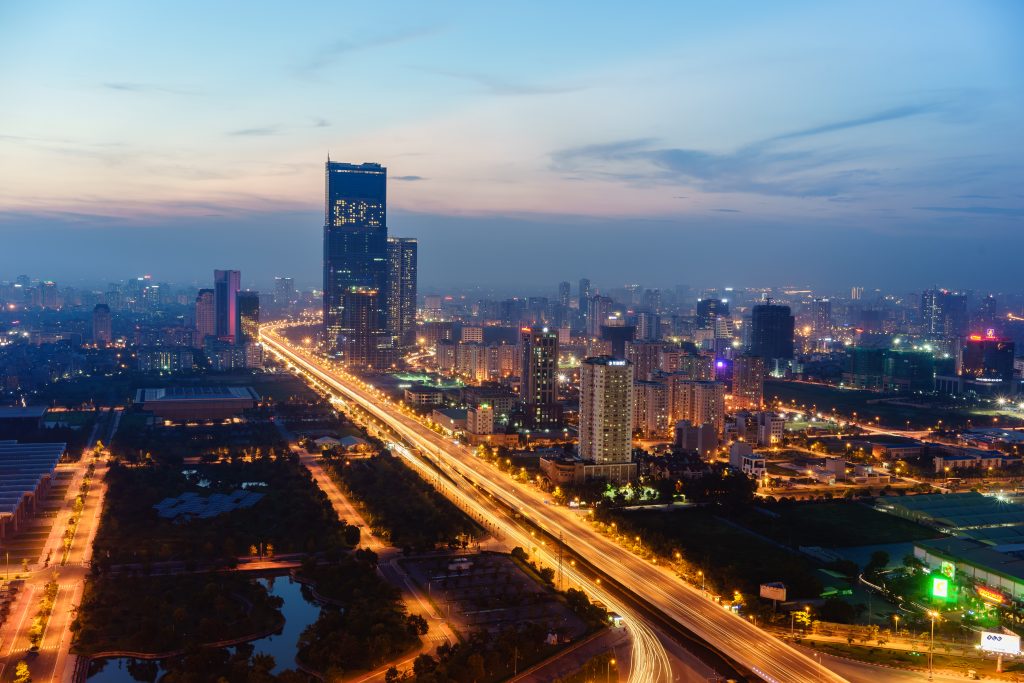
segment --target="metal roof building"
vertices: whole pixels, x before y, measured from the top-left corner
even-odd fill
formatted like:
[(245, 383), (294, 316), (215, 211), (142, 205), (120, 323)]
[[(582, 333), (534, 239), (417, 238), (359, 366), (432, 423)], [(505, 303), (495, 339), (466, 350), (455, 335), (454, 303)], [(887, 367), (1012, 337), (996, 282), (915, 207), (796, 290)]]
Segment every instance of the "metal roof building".
[(0, 441), (0, 539), (6, 538), (20, 528), (26, 517), (34, 513), (37, 499), (47, 492), (55, 467), (68, 448), (65, 443), (20, 443), (13, 441)]

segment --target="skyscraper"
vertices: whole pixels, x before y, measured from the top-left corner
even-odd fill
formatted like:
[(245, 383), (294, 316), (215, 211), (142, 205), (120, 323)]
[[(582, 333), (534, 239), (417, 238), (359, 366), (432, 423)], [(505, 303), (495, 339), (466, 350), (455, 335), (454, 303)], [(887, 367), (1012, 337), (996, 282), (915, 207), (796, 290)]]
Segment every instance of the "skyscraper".
[(200, 289), (196, 298), (195, 305), (195, 332), (194, 344), (197, 346), (203, 346), (206, 337), (216, 335), (216, 323), (214, 299), (214, 289)]
[(244, 291), (237, 294), (237, 306), (239, 319), (238, 328), (240, 330), (242, 338), (249, 340), (257, 340), (258, 336), (260, 317), (260, 306), (259, 293), (252, 291)]
[(567, 281), (562, 281), (558, 287), (558, 301), (560, 306), (567, 308), (569, 307), (571, 292), (571, 284)]
[[(368, 288), (380, 293), (387, 292), (388, 261), (386, 215), (386, 169), (377, 163), (351, 164), (327, 160), (325, 168), (324, 279), (324, 320), (328, 345), (337, 351), (337, 338), (343, 326), (345, 294), (354, 288)], [(378, 308), (373, 321), (380, 331), (387, 328), (387, 296), (376, 296), (374, 300)]]
[(812, 300), (811, 309), (811, 321), (812, 331), (815, 339), (821, 339), (827, 337), (831, 334), (832, 320), (831, 301), (827, 298), (816, 298)]
[(417, 286), (417, 240), (413, 238), (405, 238), (389, 237), (387, 241), (388, 253), (388, 289), (387, 301), (389, 331), (397, 345), (408, 347), (415, 343), (415, 329)]
[(728, 302), (717, 298), (703, 298), (698, 300), (696, 308), (696, 323), (699, 328), (706, 328), (713, 327), (714, 320), (720, 316), (729, 316), (729, 310)]
[(921, 327), (924, 334), (936, 337), (944, 337), (949, 338), (959, 336), (965, 333), (968, 325), (967, 304), (967, 298), (964, 294), (943, 289), (933, 289), (922, 291), (920, 305)]
[(611, 312), (613, 301), (611, 298), (599, 295), (595, 295), (588, 300), (587, 315), (587, 331), (589, 336), (596, 338), (601, 335), (601, 328), (606, 322)]
[(765, 367), (763, 359), (757, 356), (747, 355), (740, 355), (734, 359), (732, 378), (732, 406), (737, 409), (761, 410), (763, 403)]
[(557, 332), (546, 327), (541, 328), (522, 328), (520, 335), (521, 373), (521, 393), (526, 415), (526, 425), (532, 429), (548, 429), (558, 426), (561, 420), (561, 407), (558, 402), (557, 382), (559, 349)]
[(750, 351), (751, 355), (762, 356), (770, 366), (774, 360), (787, 360), (794, 358), (794, 319), (788, 306), (768, 303), (753, 306), (751, 317), (751, 338)]
[(381, 328), (379, 321), (380, 304), (378, 290), (366, 287), (352, 287), (342, 295), (342, 318), (337, 340), (337, 351), (341, 353), (343, 359), (350, 367), (365, 368), (369, 367), (378, 368), (390, 366), (393, 361), (391, 352), (393, 348), (389, 332)]
[(578, 282), (578, 295), (577, 297), (578, 307), (581, 311), (585, 312), (587, 308), (587, 303), (591, 296), (591, 283), (589, 279), (585, 278), (581, 278)]
[(633, 400), (633, 371), (628, 361), (605, 356), (587, 358), (581, 365), (581, 378), (579, 424), (579, 453), (581, 457), (592, 460), (598, 464), (626, 463), (632, 460)]
[(274, 283), (275, 287), (274, 292), (274, 303), (279, 306), (287, 306), (295, 301), (295, 292), (294, 279), (290, 277), (274, 277)]
[(240, 288), (240, 271), (234, 270), (214, 270), (214, 300), (215, 334), (221, 341), (236, 342), (239, 336), (238, 323), (237, 299)]
[(109, 306), (105, 304), (98, 304), (93, 308), (92, 321), (92, 339), (94, 344), (99, 345), (104, 345), (109, 344), (112, 340), (112, 321), (111, 312)]

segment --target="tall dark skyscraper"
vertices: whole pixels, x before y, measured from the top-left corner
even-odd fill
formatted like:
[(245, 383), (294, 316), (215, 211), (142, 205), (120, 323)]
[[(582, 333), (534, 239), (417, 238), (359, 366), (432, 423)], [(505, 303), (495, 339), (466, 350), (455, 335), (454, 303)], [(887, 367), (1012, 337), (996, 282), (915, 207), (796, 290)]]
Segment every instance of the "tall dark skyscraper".
[(239, 334), (238, 323), (237, 299), (240, 288), (240, 271), (234, 270), (215, 270), (214, 295), (214, 312), (215, 334), (221, 341), (236, 342)]
[(415, 343), (415, 327), (417, 288), (417, 258), (418, 244), (416, 238), (405, 238), (389, 237), (387, 241), (388, 251), (388, 288), (387, 292), (388, 330), (398, 346), (410, 346)]
[(562, 281), (558, 287), (558, 302), (560, 306), (567, 308), (569, 307), (571, 292), (571, 284), (567, 281)]
[(237, 307), (239, 319), (238, 327), (243, 339), (256, 340), (258, 335), (260, 316), (260, 308), (259, 293), (254, 291), (244, 291), (238, 293), (237, 300)]
[(549, 429), (557, 426), (561, 420), (561, 407), (558, 403), (557, 386), (559, 347), (558, 333), (554, 330), (536, 327), (522, 329), (520, 339), (521, 367), (521, 394), (525, 409), (527, 426), (533, 429)]
[(728, 302), (717, 298), (703, 298), (697, 301), (696, 312), (696, 323), (699, 328), (708, 328), (714, 326), (714, 320), (720, 316), (729, 316), (729, 310)]
[(112, 340), (112, 318), (109, 306), (105, 304), (97, 304), (94, 308), (92, 316), (92, 339), (94, 344), (99, 345), (104, 345), (109, 344)]
[(751, 355), (759, 356), (769, 361), (783, 359), (792, 359), (794, 355), (794, 320), (789, 306), (770, 304), (755, 305), (752, 310), (751, 319), (751, 338), (750, 351)]
[(967, 311), (967, 295), (943, 289), (924, 290), (921, 295), (920, 312), (923, 333), (930, 336), (951, 338), (963, 335), (966, 331), (969, 321)]
[[(324, 277), (324, 321), (329, 347), (338, 351), (338, 335), (342, 331), (345, 294), (355, 288), (368, 288), (378, 292), (388, 292), (388, 256), (386, 214), (386, 168), (377, 163), (352, 164), (328, 161), (325, 169)], [(387, 296), (374, 296), (377, 310), (371, 320), (378, 330), (387, 330)]]

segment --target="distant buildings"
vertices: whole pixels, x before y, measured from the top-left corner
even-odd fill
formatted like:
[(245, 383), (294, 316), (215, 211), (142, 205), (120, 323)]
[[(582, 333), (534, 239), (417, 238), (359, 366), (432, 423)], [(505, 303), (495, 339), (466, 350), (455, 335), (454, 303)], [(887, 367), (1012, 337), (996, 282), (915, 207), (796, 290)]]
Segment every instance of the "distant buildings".
[(732, 384), (732, 408), (737, 409), (760, 410), (763, 404), (765, 368), (763, 359), (759, 356), (747, 355), (740, 355), (733, 360)]
[(254, 341), (259, 339), (260, 307), (259, 292), (249, 291), (242, 291), (237, 294), (237, 308), (239, 319), (238, 328), (241, 334), (241, 339)]
[(240, 271), (234, 270), (215, 270), (214, 277), (214, 300), (215, 334), (219, 340), (232, 343), (238, 340), (239, 336), (238, 323), (238, 304), (237, 300), (240, 289)]
[(936, 387), (939, 392), (955, 395), (973, 394), (986, 397), (998, 396), (1003, 397), (1013, 396), (1021, 392), (1020, 383), (1015, 375), (1015, 345), (1013, 341), (997, 336), (990, 330), (985, 335), (977, 334), (971, 335), (964, 340), (957, 357), (956, 376), (942, 375), (936, 377)]
[(195, 301), (195, 328), (194, 343), (198, 346), (202, 346), (206, 338), (216, 335), (216, 320), (214, 299), (215, 295), (213, 289), (200, 289)]
[(99, 346), (111, 344), (112, 338), (112, 318), (109, 306), (105, 304), (98, 304), (93, 308), (92, 319), (92, 335), (93, 343)]

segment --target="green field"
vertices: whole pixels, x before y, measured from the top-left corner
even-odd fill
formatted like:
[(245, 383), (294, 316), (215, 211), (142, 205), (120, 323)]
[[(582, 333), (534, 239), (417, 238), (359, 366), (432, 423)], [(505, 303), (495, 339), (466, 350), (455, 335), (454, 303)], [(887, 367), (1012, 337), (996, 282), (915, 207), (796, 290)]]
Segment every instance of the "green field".
[(823, 503), (783, 503), (764, 508), (778, 517), (749, 509), (734, 514), (733, 519), (747, 528), (791, 547), (804, 546), (845, 547), (896, 543), (933, 538), (939, 535), (935, 530), (895, 516), (872, 509), (860, 503), (835, 501)]

